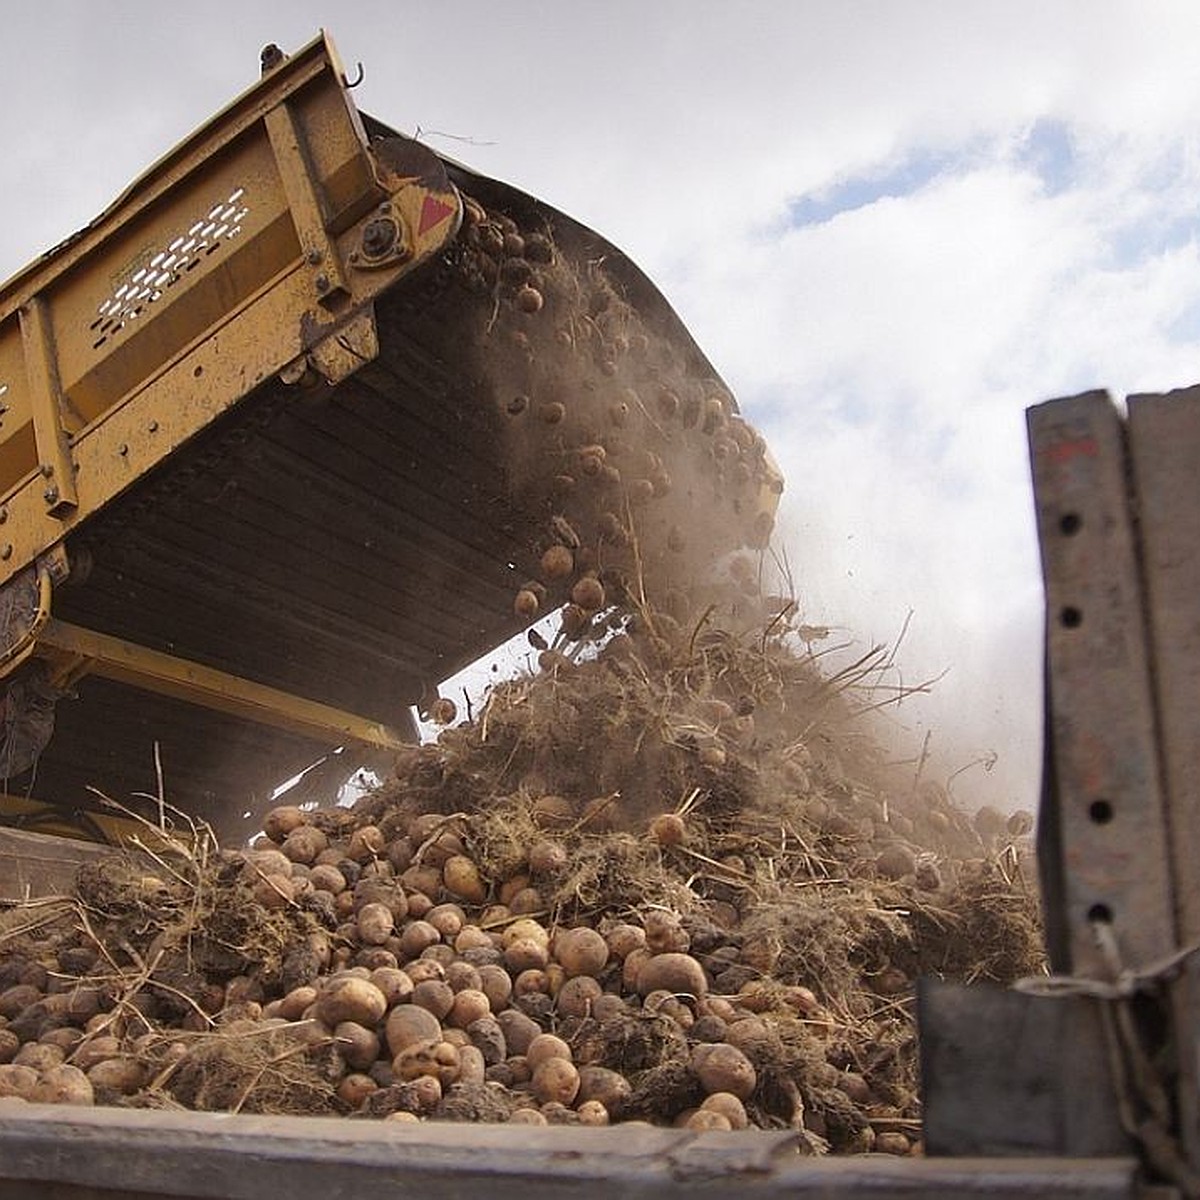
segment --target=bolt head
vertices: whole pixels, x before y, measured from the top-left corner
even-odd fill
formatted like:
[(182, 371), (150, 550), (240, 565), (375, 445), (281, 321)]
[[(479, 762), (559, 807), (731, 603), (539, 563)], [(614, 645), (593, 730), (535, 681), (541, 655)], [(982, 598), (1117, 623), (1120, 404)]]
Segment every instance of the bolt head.
[(60, 494), (58, 488), (54, 486), (50, 486), (44, 490), (43, 494), (45, 502), (52, 504), (57, 502)]

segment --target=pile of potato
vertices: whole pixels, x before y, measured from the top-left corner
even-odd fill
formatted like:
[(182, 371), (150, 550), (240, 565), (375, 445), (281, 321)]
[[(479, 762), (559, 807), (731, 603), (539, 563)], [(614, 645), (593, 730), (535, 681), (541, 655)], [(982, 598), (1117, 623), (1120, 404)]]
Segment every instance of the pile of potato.
[[(781, 951), (790, 937), (784, 888), (778, 924), (740, 923), (735, 905), (717, 900), (676, 907), (651, 894), (572, 919), (557, 889), (581, 855), (624, 857), (677, 873), (689, 868), (679, 849), (707, 843), (697, 814), (664, 814), (638, 831), (596, 833), (558, 797), (509, 796), (506, 820), (531, 822), (527, 854), (497, 877), (487, 843), (498, 816), (414, 812), (395, 784), (349, 809), (275, 808), (254, 848), (114, 860), (83, 872), (75, 900), (9, 912), (0, 930), (0, 1094), (16, 1100), (348, 1115), (403, 1121), (434, 1119), (600, 1125), (636, 1119), (696, 1129), (793, 1128), (817, 1151), (915, 1153), (920, 1145), (909, 977), (894, 968), (857, 981), (854, 996), (829, 989), (835, 973), (803, 980)], [(869, 893), (831, 890), (826, 907), (793, 911), (829, 917), (828, 940), (845, 939), (851, 926), (833, 914), (870, 906)], [(891, 931), (897, 946), (908, 944), (912, 931)]]

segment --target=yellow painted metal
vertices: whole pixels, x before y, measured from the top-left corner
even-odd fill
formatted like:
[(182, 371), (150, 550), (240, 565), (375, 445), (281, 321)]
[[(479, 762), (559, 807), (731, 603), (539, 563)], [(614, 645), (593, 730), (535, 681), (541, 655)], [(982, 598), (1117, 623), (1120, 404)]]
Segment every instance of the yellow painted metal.
[(46, 802), (29, 797), (0, 792), (0, 829), (7, 827), (27, 830), (41, 834), (125, 847), (143, 846), (155, 851), (176, 849), (193, 844), (194, 834), (185, 822), (174, 823), (168, 813), (165, 828), (156, 827), (155, 821), (124, 814), (115, 804), (110, 811), (99, 797), (75, 808)]
[(58, 683), (72, 682), (83, 675), (96, 675), (331, 744), (352, 744), (393, 751), (409, 745), (399, 731), (375, 721), (129, 642), (51, 618), (43, 624), (38, 640), (38, 653), (52, 662)]
[(265, 125), (297, 232), (304, 261), (310, 269), (314, 292), (319, 301), (327, 306), (342, 298), (349, 290), (342, 264), (338, 258), (334, 241), (327, 229), (328, 219), (322, 195), (313, 176), (310, 156), (297, 122), (287, 103), (282, 103), (265, 116)]
[[(60, 380), (55, 343), (46, 302), (42, 296), (33, 296), (20, 311), (20, 322), (27, 366), (28, 392), (39, 470), (44, 482), (43, 497), (48, 513), (59, 517), (77, 506), (74, 468), (71, 457), (66, 403)], [(78, 418), (70, 423), (78, 428)]]
[[(404, 274), (439, 251), (458, 229), (462, 201), (440, 170), (402, 177), (372, 154), (332, 44), (323, 36), (287, 60), (148, 171), (92, 225), (0, 288), (0, 525), (0, 587), (269, 378), (307, 361), (328, 378), (341, 378), (377, 353), (372, 301)], [(406, 233), (405, 253), (363, 270), (363, 228), (388, 204)], [(451, 215), (417, 236), (424, 204), (430, 199)], [(323, 273), (329, 286), (318, 295), (316, 278)]]

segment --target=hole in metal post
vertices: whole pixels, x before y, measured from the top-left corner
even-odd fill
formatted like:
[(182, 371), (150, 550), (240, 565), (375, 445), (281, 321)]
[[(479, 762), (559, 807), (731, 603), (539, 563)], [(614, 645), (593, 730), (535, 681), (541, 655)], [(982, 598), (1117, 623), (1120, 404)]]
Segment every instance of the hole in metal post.
[(1087, 917), (1089, 922), (1098, 923), (1111, 924), (1113, 918), (1112, 909), (1106, 904), (1101, 902), (1093, 904), (1088, 910)]
[(1082, 528), (1083, 520), (1080, 514), (1073, 512), (1067, 512), (1061, 517), (1059, 523), (1060, 531), (1066, 536), (1073, 536)]
[(1097, 824), (1107, 824), (1113, 819), (1114, 813), (1112, 804), (1107, 799), (1096, 799), (1089, 805), (1088, 812), (1090, 819)]
[(1082, 612), (1079, 608), (1072, 606), (1065, 606), (1060, 613), (1060, 622), (1066, 628), (1072, 629), (1077, 628), (1082, 624), (1083, 618)]

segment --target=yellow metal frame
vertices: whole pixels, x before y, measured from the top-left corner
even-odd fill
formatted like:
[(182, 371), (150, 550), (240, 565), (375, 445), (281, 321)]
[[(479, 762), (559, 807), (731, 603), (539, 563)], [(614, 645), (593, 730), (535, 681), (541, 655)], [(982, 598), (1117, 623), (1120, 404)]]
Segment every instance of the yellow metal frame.
[[(323, 34), (272, 72), (153, 167), (89, 227), (0, 287), (0, 587), (262, 382), (305, 360), (335, 382), (375, 354), (373, 300), (403, 275), (438, 252), (457, 232), (463, 204), (432, 153), (422, 177), (400, 178), (372, 154), (332, 43)], [(404, 251), (380, 263), (363, 252), (363, 230), (382, 209), (400, 228)], [(421, 208), (431, 195), (450, 216), (421, 232)], [(349, 357), (336, 348), (349, 329), (357, 353)]]
[[(49, 660), (60, 684), (91, 673), (335, 745), (347, 743), (393, 751), (405, 743), (399, 732), (383, 724), (110, 636), (51, 618), (51, 587), (64, 572), (66, 536), (262, 383), (275, 376), (295, 380), (311, 369), (335, 384), (378, 354), (374, 299), (454, 238), (462, 218), (462, 202), (431, 151), (427, 169), (403, 178), (373, 155), (332, 42), (324, 34), (281, 64), (149, 170), (91, 225), (0, 287), (0, 589), (38, 563), (39, 603), (31, 625), (0, 654), (0, 681), (34, 654)], [(396, 251), (382, 257), (369, 251), (363, 229), (382, 217), (397, 228)], [(423, 231), (421, 217), (431, 197), (442, 219)]]
[(384, 724), (115, 637), (87, 630), (51, 617), (44, 622), (37, 637), (38, 653), (52, 664), (54, 681), (65, 688), (86, 674), (99, 676), (320, 741), (337, 745), (347, 743), (385, 750), (398, 750), (407, 744), (401, 733)]

